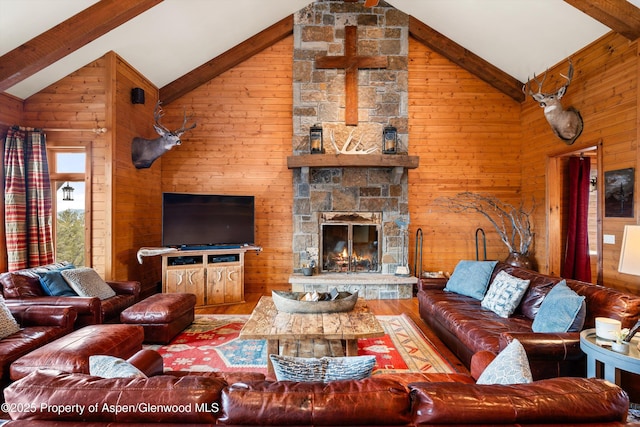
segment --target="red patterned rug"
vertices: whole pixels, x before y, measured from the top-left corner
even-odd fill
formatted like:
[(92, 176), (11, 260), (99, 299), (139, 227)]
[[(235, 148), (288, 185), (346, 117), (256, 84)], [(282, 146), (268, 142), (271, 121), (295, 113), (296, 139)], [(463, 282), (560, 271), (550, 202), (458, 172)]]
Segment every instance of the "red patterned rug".
[[(147, 345), (143, 347), (157, 350), (164, 358), (165, 370), (201, 371), (250, 371), (266, 373), (266, 340), (244, 340), (238, 339), (239, 332), (249, 316), (245, 315), (196, 315), (195, 322), (167, 345)], [(435, 372), (450, 373), (455, 371), (409, 317), (405, 315), (396, 316), (376, 316), (387, 334), (380, 338), (362, 339), (358, 341), (359, 355), (376, 355), (377, 363), (374, 373), (391, 372)]]

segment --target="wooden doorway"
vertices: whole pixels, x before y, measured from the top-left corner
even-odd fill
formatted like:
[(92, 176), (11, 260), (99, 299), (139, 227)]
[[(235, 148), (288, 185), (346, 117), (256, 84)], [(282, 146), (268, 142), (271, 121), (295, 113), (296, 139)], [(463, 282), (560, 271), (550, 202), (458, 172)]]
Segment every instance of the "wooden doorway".
[(601, 148), (601, 142), (596, 145), (578, 150), (574, 149), (548, 156), (547, 165), (546, 183), (547, 189), (546, 208), (547, 214), (548, 274), (556, 276), (562, 276), (562, 268), (564, 260), (567, 229), (566, 208), (568, 201), (568, 158), (578, 156), (589, 157), (591, 161), (591, 179), (592, 183), (589, 213), (589, 243), (591, 256), (592, 276), (598, 284), (602, 284), (603, 278), (603, 261), (602, 256), (603, 234), (602, 230), (603, 206), (601, 194), (603, 190), (603, 174)]

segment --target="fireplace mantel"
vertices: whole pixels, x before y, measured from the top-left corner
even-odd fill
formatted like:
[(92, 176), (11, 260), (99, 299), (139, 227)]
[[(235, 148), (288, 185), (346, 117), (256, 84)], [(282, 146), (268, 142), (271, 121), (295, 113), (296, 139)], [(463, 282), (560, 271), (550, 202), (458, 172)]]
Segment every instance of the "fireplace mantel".
[(394, 181), (398, 182), (405, 169), (414, 169), (418, 167), (419, 163), (419, 156), (414, 156), (397, 154), (385, 155), (365, 154), (367, 155), (351, 154), (305, 154), (307, 155), (287, 156), (287, 165), (289, 169), (302, 168), (322, 168), (345, 167), (387, 167), (394, 168)]
[(363, 154), (305, 154), (307, 155), (287, 156), (287, 165), (289, 169), (304, 167), (399, 167), (409, 169), (417, 168), (419, 163), (419, 157), (415, 156), (394, 154), (387, 155)]

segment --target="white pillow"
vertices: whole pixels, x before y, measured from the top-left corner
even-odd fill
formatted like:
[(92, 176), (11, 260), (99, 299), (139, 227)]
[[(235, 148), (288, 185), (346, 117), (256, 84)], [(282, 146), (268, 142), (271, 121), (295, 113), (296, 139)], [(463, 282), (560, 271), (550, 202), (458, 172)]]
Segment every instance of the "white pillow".
[(527, 356), (523, 346), (516, 338), (506, 347), (497, 356), (485, 369), (477, 380), (477, 384), (508, 384), (531, 383), (533, 380)]
[(81, 267), (79, 268), (66, 270), (62, 270), (61, 273), (64, 278), (69, 284), (72, 289), (80, 296), (89, 297), (97, 297), (102, 300), (112, 297), (116, 295), (115, 291), (98, 275), (96, 271), (91, 268), (85, 267)]
[(16, 321), (12, 314), (6, 305), (4, 298), (0, 295), (0, 339), (4, 338), (19, 331), (20, 327)]
[(137, 368), (128, 362), (120, 358), (106, 355), (94, 355), (89, 357), (89, 371), (90, 375), (106, 378), (148, 378), (145, 374)]

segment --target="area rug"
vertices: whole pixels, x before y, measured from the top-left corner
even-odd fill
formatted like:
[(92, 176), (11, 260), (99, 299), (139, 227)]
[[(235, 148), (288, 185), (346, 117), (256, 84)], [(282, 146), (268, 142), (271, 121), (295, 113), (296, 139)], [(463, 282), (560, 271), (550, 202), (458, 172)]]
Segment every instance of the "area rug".
[[(167, 345), (147, 345), (143, 346), (158, 351), (164, 359), (165, 370), (202, 372), (207, 371), (248, 371), (266, 373), (267, 348), (266, 340), (244, 340), (237, 337), (249, 315), (196, 315), (194, 322)], [(377, 316), (386, 334), (381, 338), (359, 339), (358, 344), (358, 355), (375, 355), (377, 362), (374, 373), (404, 372), (445, 373), (456, 372), (451, 364), (443, 357), (409, 317), (403, 314), (395, 316)]]

